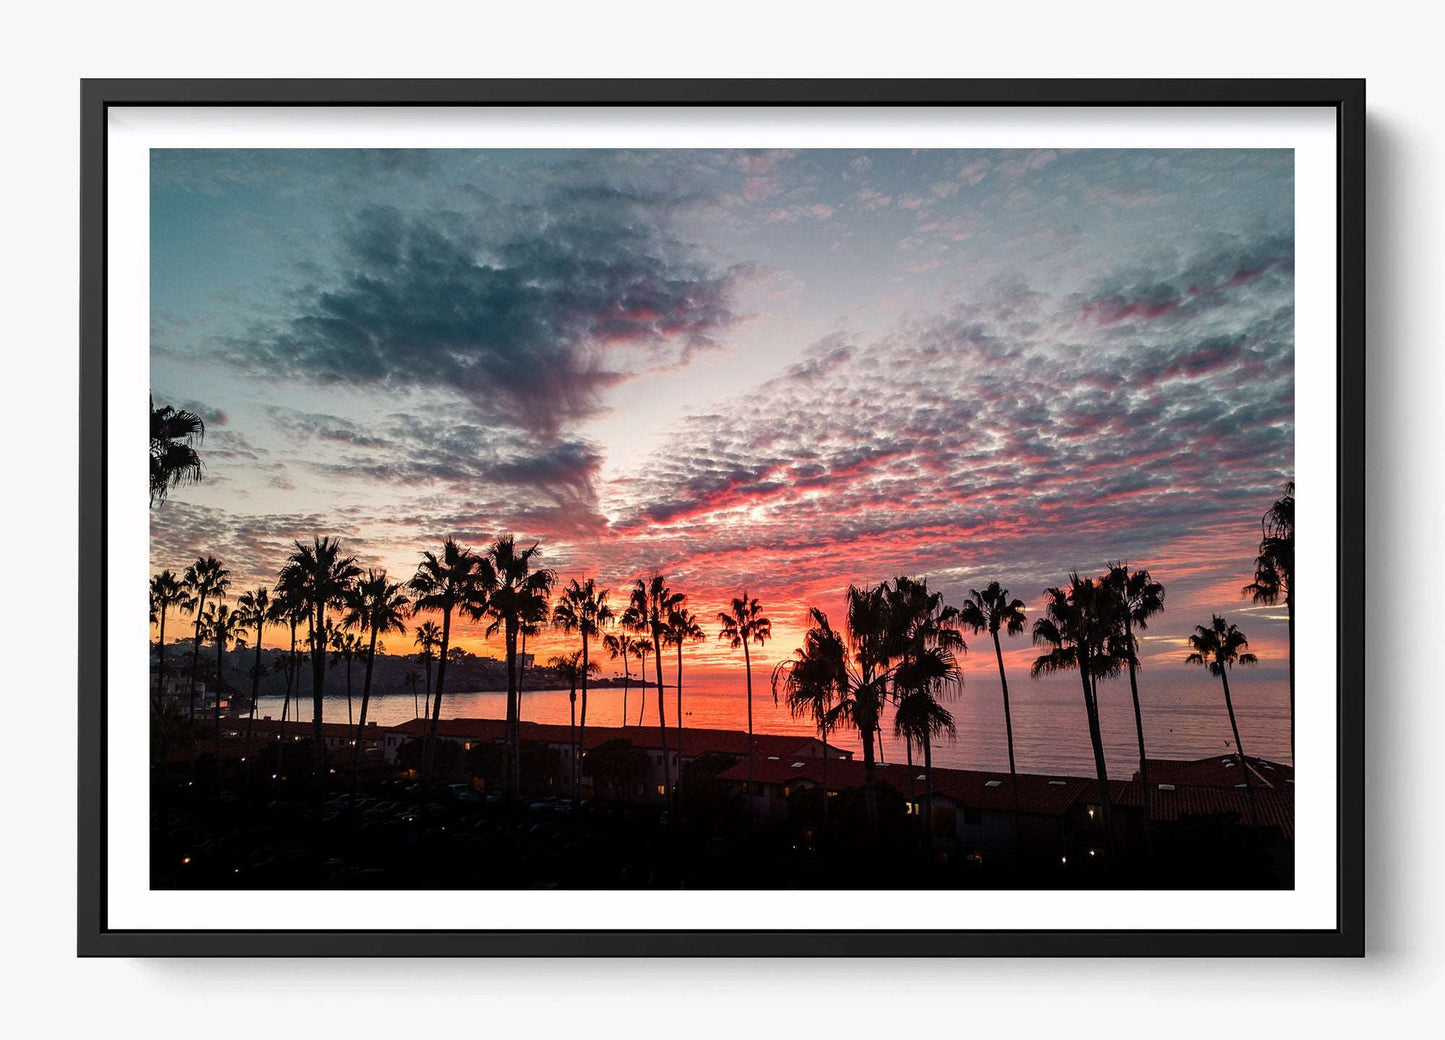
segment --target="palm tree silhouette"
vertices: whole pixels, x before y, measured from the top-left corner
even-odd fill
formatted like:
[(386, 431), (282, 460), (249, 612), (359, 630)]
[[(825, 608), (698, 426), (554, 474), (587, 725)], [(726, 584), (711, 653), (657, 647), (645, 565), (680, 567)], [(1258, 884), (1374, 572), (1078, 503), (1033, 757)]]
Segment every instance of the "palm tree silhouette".
[[(189, 698), (189, 717), (194, 720), (196, 713), (196, 698), (200, 648), (203, 641), (202, 635), (203, 615), (208, 602), (223, 599), (230, 583), (230, 572), (213, 557), (200, 557), (185, 570), (181, 582), (188, 601), (180, 605), (183, 611), (194, 612), (195, 618)], [(217, 678), (219, 695), (219, 674)]]
[(486, 615), (492, 618), (485, 634), (491, 636), (500, 630), (504, 636), (508, 687), (504, 755), (504, 786), (510, 815), (515, 806), (515, 798), (520, 785), (520, 741), (517, 668), (518, 636), (524, 619), (543, 614), (557, 576), (551, 570), (533, 565), (542, 555), (537, 543), (518, 551), (513, 535), (504, 535), (493, 542), (482, 559), (480, 570), (486, 600), (484, 605), (464, 607), (475, 621)]
[[(642, 726), (647, 702), (645, 686), (647, 679), (646, 661), (647, 657), (652, 651), (652, 643), (646, 638), (639, 638), (632, 641), (632, 652), (640, 661), (639, 677), (641, 686), (640, 693), (640, 707), (637, 725)], [(628, 613), (624, 612), (622, 619), (622, 624), (629, 624)]]
[(157, 696), (153, 700), (153, 708), (159, 712), (164, 703), (165, 693), (165, 633), (167, 616), (171, 608), (190, 609), (190, 596), (179, 578), (168, 568), (151, 577), (149, 586), (150, 604), (158, 625), (157, 674)]
[[(587, 713), (589, 672), (594, 670), (589, 656), (590, 640), (600, 635), (604, 627), (612, 623), (615, 615), (608, 603), (609, 589), (597, 589), (594, 579), (588, 578), (583, 583), (574, 578), (563, 591), (553, 610), (552, 622), (568, 633), (580, 632), (581, 642), (579, 674), (581, 689), (579, 748), (585, 747), (585, 729)], [(577, 799), (576, 774), (574, 770), (573, 801)], [(576, 761), (574, 769), (580, 769), (580, 761)]]
[(751, 814), (756, 790), (754, 778), (754, 748), (751, 670), (749, 643), (755, 643), (761, 647), (771, 636), (771, 621), (762, 614), (759, 601), (744, 589), (741, 596), (732, 599), (728, 612), (718, 612), (717, 617), (720, 626), (718, 639), (734, 649), (741, 647), (744, 651), (747, 700), (748, 744), (748, 806)]
[(1294, 758), (1294, 626), (1293, 622), (1294, 512), (1294, 482), (1290, 481), (1284, 487), (1283, 494), (1262, 517), (1259, 555), (1255, 559), (1255, 579), (1243, 589), (1244, 594), (1262, 605), (1276, 605), (1283, 599), (1287, 612), (1289, 651), (1289, 689), (1291, 762)]
[(1146, 746), (1137, 681), (1137, 669), (1141, 667), (1135, 630), (1146, 630), (1150, 618), (1163, 611), (1165, 591), (1163, 585), (1155, 581), (1148, 570), (1130, 571), (1125, 563), (1111, 563), (1101, 582), (1105, 597), (1113, 599), (1110, 612), (1123, 629), (1115, 635), (1121, 640), (1117, 651), (1127, 664), (1135, 719), (1140, 763), (1140, 775), (1145, 826), (1145, 839), (1152, 859), (1152, 831), (1153, 823)]
[(932, 781), (931, 748), (936, 737), (944, 736), (953, 741), (957, 735), (956, 725), (952, 715), (928, 690), (921, 688), (902, 694), (894, 714), (894, 735), (904, 737), (909, 756), (910, 784), (913, 780), (911, 750), (916, 745), (923, 750), (925, 787), (924, 808), (921, 817), (925, 843), (932, 838)]
[(848, 680), (846, 664), (847, 651), (843, 640), (830, 626), (825, 614), (814, 608), (810, 612), (813, 624), (805, 635), (804, 646), (795, 650), (792, 658), (780, 662), (773, 670), (771, 683), (775, 705), (779, 699), (780, 688), (791, 717), (811, 719), (819, 731), (823, 747), (822, 771), (824, 831), (827, 831), (829, 811), (828, 757), (828, 734), (836, 723), (832, 716), (833, 704), (846, 694)]
[(211, 603), (204, 621), (204, 629), (206, 636), (214, 641), (216, 649), (216, 689), (213, 712), (217, 775), (216, 780), (219, 789), (220, 782), (221, 712), (223, 663), (225, 650), (232, 645), (237, 649), (244, 649), (246, 644), (244, 629), (246, 617), (242, 612), (233, 610), (221, 601)]
[(1108, 612), (1109, 603), (1096, 582), (1081, 578), (1076, 572), (1070, 574), (1067, 588), (1045, 589), (1045, 615), (1035, 620), (1032, 639), (1036, 645), (1050, 647), (1048, 652), (1036, 658), (1030, 671), (1033, 677), (1076, 668), (1080, 676), (1101, 798), (1106, 841), (1112, 841), (1112, 809), (1097, 701), (1096, 681), (1098, 677), (1116, 675), (1120, 669), (1119, 659), (1110, 650), (1113, 621)]
[(1001, 651), (1000, 630), (1013, 637), (1022, 634), (1026, 626), (1025, 603), (1014, 597), (996, 581), (991, 581), (982, 591), (975, 589), (971, 591), (960, 611), (959, 621), (976, 634), (988, 630), (994, 646), (1001, 687), (1006, 727), (1006, 734), (1015, 827), (1015, 857), (1017, 861), (1021, 848), (1021, 823), (1014, 743), (1011, 719), (1011, 708), (1006, 673)]
[(865, 587), (850, 585), (846, 594), (846, 631), (848, 648), (852, 660), (844, 693), (833, 710), (834, 722), (846, 721), (859, 731), (864, 753), (865, 807), (870, 831), (876, 835), (878, 824), (876, 785), (875, 737), (879, 732), (891, 674), (890, 657), (896, 646), (892, 621), (889, 613), (888, 586), (886, 582), (877, 586)]
[(340, 542), (329, 537), (316, 536), (310, 546), (297, 540), (287, 562), (293, 568), (298, 593), (307, 610), (312, 668), (314, 771), (318, 796), (325, 779), (326, 753), (323, 731), (327, 614), (331, 608), (344, 608), (346, 593), (360, 572), (353, 556), (342, 554)]
[(448, 537), (444, 542), (440, 556), (424, 550), (418, 569), (408, 585), (415, 598), (412, 607), (412, 615), (427, 611), (441, 614), (442, 618), (438, 648), (438, 661), (436, 681), (431, 700), (430, 720), (423, 743), (419, 819), (424, 827), (427, 796), (445, 682), (452, 617), (455, 612), (479, 613), (486, 607), (486, 588), (481, 557)]
[(1220, 678), (1235, 744), (1238, 765), (1250, 798), (1252, 818), (1257, 825), (1257, 814), (1246, 754), (1241, 742), (1231, 695), (1228, 676), (1234, 665), (1251, 666), (1257, 663), (1257, 656), (1245, 650), (1248, 646), (1247, 638), (1237, 627), (1218, 615), (1212, 615), (1210, 626), (1199, 625), (1187, 639), (1192, 651), (1186, 657), (1186, 663), (1203, 665), (1211, 674)]
[(626, 726), (628, 717), (627, 704), (630, 681), (629, 656), (633, 654), (634, 642), (633, 638), (625, 632), (607, 634), (604, 638), (604, 645), (613, 661), (620, 658), (624, 669), (624, 697), (622, 707), (622, 725)]
[(281, 720), (283, 724), (287, 722), (299, 675), (299, 658), (297, 642), (297, 628), (310, 615), (301, 593), (299, 570), (289, 564), (283, 568), (273, 589), (272, 609), (274, 622), (287, 625), (289, 632), (289, 648), (284, 671), (286, 683)]
[(264, 586), (242, 593), (237, 603), (244, 625), (255, 629), (255, 657), (252, 670), (252, 679), (245, 750), (245, 757), (249, 761), (260, 680), (264, 668), (262, 662), (262, 640), (264, 625), (271, 620), (272, 604), (268, 590)]
[[(330, 623), (328, 629), (328, 644), (333, 652), (332, 665), (344, 664), (345, 669), (348, 712), (347, 726), (354, 725), (352, 690), (352, 662), (355, 655), (361, 652), (362, 646), (360, 639), (348, 629), (350, 623), (343, 618), (340, 622)], [(349, 604), (356, 588), (352, 586), (347, 589), (342, 598), (342, 606)]]
[(431, 717), (431, 695), (432, 661), (437, 649), (441, 645), (442, 635), (441, 629), (433, 621), (427, 621), (417, 626), (414, 644), (420, 648), (420, 656), (423, 660), (425, 672), (425, 705), (424, 717)]
[(534, 597), (524, 605), (523, 613), (519, 620), (519, 640), (520, 646), (518, 660), (518, 716), (520, 721), (524, 694), (528, 636), (539, 636), (543, 626), (548, 620), (548, 603), (546, 599)]
[(699, 624), (696, 616), (686, 608), (685, 600), (672, 608), (667, 615), (664, 642), (676, 647), (676, 704), (677, 726), (679, 733), (679, 752), (681, 747), (683, 724), (682, 691), (682, 653), (685, 643), (703, 640), (706, 636)]
[(150, 402), (149, 492), (151, 507), (162, 505), (171, 490), (182, 485), (198, 483), (204, 476), (204, 467), (196, 448), (204, 438), (204, 421), (194, 413), (167, 406), (157, 409), (152, 395)]
[(684, 602), (684, 597), (669, 588), (664, 577), (657, 575), (648, 580), (638, 579), (631, 593), (630, 602), (623, 615), (623, 625), (650, 638), (658, 690), (657, 705), (663, 760), (663, 795), (676, 794), (671, 779), (667, 729), (665, 719), (665, 690), (662, 677), (661, 646), (666, 630), (666, 619), (672, 609)]
[(417, 697), (417, 687), (422, 683), (422, 676), (414, 670), (407, 670), (403, 676), (402, 683), (412, 689), (414, 701), (414, 718), (420, 718), (420, 703)]
[(939, 696), (963, 683), (955, 657), (968, 651), (964, 639), (954, 626), (960, 621), (957, 609), (943, 605), (941, 593), (928, 590), (927, 580), (898, 576), (886, 597), (895, 646), (891, 655), (897, 660), (892, 672), (893, 693), (898, 706), (895, 712), (895, 734), (905, 736), (909, 750), (916, 743), (925, 753), (925, 802), (923, 828), (926, 841), (931, 841), (932, 815), (932, 790), (931, 751), (934, 738), (941, 735), (956, 739), (956, 728), (951, 714), (938, 702)]
[(568, 684), (570, 713), (569, 740), (569, 753), (571, 757), (569, 768), (573, 803), (577, 803), (583, 753), (583, 738), (578, 731), (577, 692), (579, 683), (585, 683), (588, 673), (596, 674), (600, 670), (594, 661), (584, 666), (582, 659), (582, 652), (578, 650), (549, 658), (548, 665)]
[(365, 644), (365, 663), (362, 696), (353, 745), (351, 793), (348, 805), (354, 805), (358, 778), (360, 750), (364, 739), (378, 637), (389, 632), (405, 633), (404, 617), (411, 603), (402, 591), (403, 585), (389, 581), (386, 571), (368, 570), (366, 576), (358, 581), (347, 597), (346, 623), (357, 628), (363, 637), (369, 636)]

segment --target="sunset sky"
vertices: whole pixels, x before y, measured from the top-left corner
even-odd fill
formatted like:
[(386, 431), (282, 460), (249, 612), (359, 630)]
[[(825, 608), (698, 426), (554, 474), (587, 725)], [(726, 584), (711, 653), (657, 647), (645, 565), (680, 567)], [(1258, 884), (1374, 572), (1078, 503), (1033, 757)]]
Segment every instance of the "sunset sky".
[[(810, 603), (837, 614), (847, 584), (923, 575), (951, 601), (995, 578), (1032, 606), (1073, 568), (1095, 573), (1112, 558), (1147, 567), (1167, 586), (1167, 609), (1144, 642), (1145, 663), (1178, 666), (1184, 634), (1217, 611), (1241, 625), (1266, 665), (1285, 657), (1283, 611), (1243, 601), (1264, 511), (1293, 472), (1293, 154), (1288, 151), (343, 151), (154, 150), (151, 158), (151, 384), (157, 403), (193, 409), (206, 419), (206, 480), (151, 511), (152, 567), (180, 569), (204, 552), (233, 570), (233, 592), (273, 581), (293, 538), (337, 534), (360, 560), (402, 579), (448, 534), (479, 548), (502, 531), (539, 542), (562, 578), (595, 576), (620, 609), (636, 576), (664, 573), (715, 636), (714, 614), (744, 587), (760, 598), (776, 629), (758, 673), (798, 645)], [(689, 654), (695, 670), (720, 674), (736, 657), (711, 638)], [(464, 624), (459, 643), (482, 655), (502, 652)], [(965, 667), (993, 668), (990, 648), (979, 637)], [(1007, 647), (1021, 665), (1035, 655), (1024, 637)]]

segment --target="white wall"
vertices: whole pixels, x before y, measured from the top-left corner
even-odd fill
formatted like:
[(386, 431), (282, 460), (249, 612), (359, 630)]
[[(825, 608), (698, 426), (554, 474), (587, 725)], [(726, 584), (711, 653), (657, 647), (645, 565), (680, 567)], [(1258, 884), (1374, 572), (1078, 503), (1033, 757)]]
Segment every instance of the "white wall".
[[(1440, 1002), (1444, 846), (1438, 735), (1445, 732), (1439, 674), (1442, 622), (1433, 594), (1408, 583), (1441, 575), (1440, 351), (1445, 340), (1440, 243), (1444, 237), (1437, 37), (1423, 5), (1252, 2), (988, 5), (716, 3), (539, 3), (536, 24), (487, 4), (253, 2), (210, 4), (17, 5), (6, 13), (4, 203), (1, 248), (7, 402), (1, 410), (12, 504), (3, 518), (11, 594), (5, 597), (7, 700), (55, 711), (60, 778), (36, 793), (9, 790), (3, 847), (8, 1017), (61, 1035), (134, 1023), (223, 1037), (349, 1031), (403, 1036), (441, 1021), (514, 1028), (573, 1020), (589, 1034), (637, 1036), (653, 1014), (705, 1036), (737, 1036), (740, 1028), (849, 1035), (944, 1025), (975, 1035), (1046, 1036), (1167, 1031), (1178, 1037), (1217, 1036), (1239, 1025), (1253, 1035), (1329, 1035), (1362, 1027), (1391, 1030)], [(1370, 76), (1370, 383), (1372, 604), (1381, 618), (1370, 632), (1370, 958), (1351, 963), (833, 963), (815, 968), (737, 963), (632, 964), (79, 962), (73, 958), (72, 674), (65, 632), (72, 625), (78, 83), (79, 76), (510, 76), (705, 75)], [(22, 776), (43, 749), (29, 739), (17, 746)], [(845, 923), (846, 907), (820, 902), (820, 923)], [(45, 669), (37, 646), (54, 647), (58, 660)]]

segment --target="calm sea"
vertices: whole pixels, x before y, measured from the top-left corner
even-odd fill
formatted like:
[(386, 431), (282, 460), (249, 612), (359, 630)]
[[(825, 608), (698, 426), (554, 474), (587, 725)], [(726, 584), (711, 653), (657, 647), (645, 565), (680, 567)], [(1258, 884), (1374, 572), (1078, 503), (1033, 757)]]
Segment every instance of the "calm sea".
[[(1012, 680), (1010, 690), (1018, 769), (1022, 771), (1091, 775), (1093, 764), (1081, 687), (1076, 676)], [(1140, 691), (1149, 757), (1198, 758), (1234, 750), (1220, 684), (1203, 673), (1167, 673), (1157, 670), (1141, 677)], [(1007, 751), (1003, 711), (998, 683), (974, 677), (948, 704), (958, 727), (957, 741), (937, 744), (933, 762), (944, 767), (1007, 770)], [(1241, 735), (1247, 753), (1290, 763), (1287, 680), (1242, 670), (1230, 682)], [(1111, 775), (1129, 775), (1137, 766), (1137, 743), (1129, 685), (1126, 680), (1101, 684), (1099, 697), (1103, 737)], [(684, 726), (746, 729), (746, 704), (741, 684), (700, 680), (684, 685)], [(774, 705), (766, 681), (754, 681), (754, 723), (757, 733), (809, 733), (809, 723), (791, 719), (784, 707)], [(445, 695), (442, 717), (505, 717), (505, 692), (471, 692)], [(566, 724), (571, 716), (567, 690), (524, 691), (522, 717), (529, 721)], [(607, 688), (588, 692), (588, 725), (615, 726), (622, 722), (623, 690)], [(415, 716), (412, 696), (373, 697), (368, 718), (386, 726), (403, 722)], [(346, 697), (332, 693), (325, 701), (325, 721), (347, 722)], [(903, 761), (903, 746), (891, 733), (891, 716), (885, 723), (884, 760)], [(262, 697), (257, 714), (280, 718), (282, 697)], [(829, 740), (862, 754), (856, 733), (843, 731)], [(628, 694), (629, 725), (637, 722), (640, 691), (634, 687)], [(648, 690), (646, 722), (655, 724), (657, 691)], [(668, 724), (675, 725), (675, 692), (667, 690)], [(311, 719), (309, 691), (299, 706), (299, 719)]]

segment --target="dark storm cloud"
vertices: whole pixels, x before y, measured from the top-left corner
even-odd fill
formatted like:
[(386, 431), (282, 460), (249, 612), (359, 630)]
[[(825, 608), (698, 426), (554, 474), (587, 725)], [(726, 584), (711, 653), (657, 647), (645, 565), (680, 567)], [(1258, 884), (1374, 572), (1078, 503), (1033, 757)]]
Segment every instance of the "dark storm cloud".
[[(382, 482), (420, 486), (439, 482), (467, 493), (485, 485), (498, 494), (505, 494), (520, 508), (539, 495), (546, 501), (591, 516), (596, 512), (596, 483), (602, 459), (596, 446), (574, 439), (543, 440), (506, 426), (456, 420), (439, 411), (429, 414), (393, 413), (367, 425), (337, 416), (272, 407), (268, 414), (293, 444), (297, 466), (335, 478), (371, 483)], [(335, 449), (317, 453), (308, 443), (313, 440), (327, 441)]]
[(297, 313), (231, 347), (231, 358), (250, 370), (305, 383), (450, 390), (500, 421), (551, 437), (569, 422), (596, 413), (602, 389), (639, 372), (679, 364), (700, 349), (710, 349), (735, 318), (731, 297), (741, 269), (718, 269), (697, 259), (688, 247), (668, 237), (652, 197), (574, 186), (543, 208), (510, 215), (526, 225), (502, 233), (460, 212), (407, 213), (392, 207), (371, 207), (356, 214), (342, 236), (336, 275), (294, 294)]

